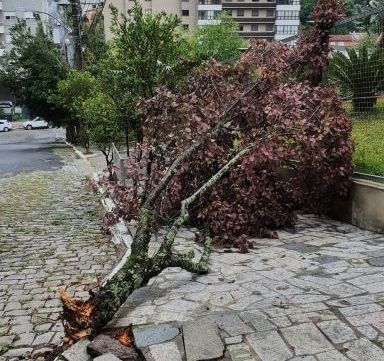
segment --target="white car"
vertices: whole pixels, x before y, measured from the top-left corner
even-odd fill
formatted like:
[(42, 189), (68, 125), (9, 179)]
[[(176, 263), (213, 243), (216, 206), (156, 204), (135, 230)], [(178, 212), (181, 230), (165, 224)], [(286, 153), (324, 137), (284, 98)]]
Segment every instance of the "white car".
[(7, 132), (11, 130), (12, 130), (12, 124), (6, 120), (0, 120), (0, 131)]
[(49, 128), (49, 125), (47, 121), (42, 118), (38, 117), (37, 117), (33, 119), (25, 122), (23, 122), (23, 125), (24, 129), (28, 130), (45, 128)]

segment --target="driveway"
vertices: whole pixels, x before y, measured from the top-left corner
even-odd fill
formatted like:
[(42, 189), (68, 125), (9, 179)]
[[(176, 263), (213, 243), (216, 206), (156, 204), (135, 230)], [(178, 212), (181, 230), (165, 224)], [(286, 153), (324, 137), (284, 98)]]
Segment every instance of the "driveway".
[(58, 155), (54, 153), (54, 148), (64, 147), (65, 130), (56, 128), (54, 129), (33, 130), (29, 131), (21, 129), (16, 129), (8, 133), (0, 132), (0, 178), (10, 177), (20, 173), (25, 173), (40, 170), (47, 171), (60, 169), (63, 165), (62, 161)]

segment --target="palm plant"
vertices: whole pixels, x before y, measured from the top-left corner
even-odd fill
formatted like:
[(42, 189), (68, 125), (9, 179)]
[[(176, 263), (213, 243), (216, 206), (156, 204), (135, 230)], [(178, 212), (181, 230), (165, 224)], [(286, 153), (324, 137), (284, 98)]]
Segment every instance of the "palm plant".
[(338, 52), (334, 54), (331, 60), (329, 70), (329, 78), (340, 86), (343, 93), (352, 96), (353, 110), (360, 112), (373, 110), (374, 105), (376, 104), (378, 92), (383, 88), (384, 82), (384, 48), (371, 48), (365, 45), (358, 48), (353, 48), (347, 49), (346, 53)]

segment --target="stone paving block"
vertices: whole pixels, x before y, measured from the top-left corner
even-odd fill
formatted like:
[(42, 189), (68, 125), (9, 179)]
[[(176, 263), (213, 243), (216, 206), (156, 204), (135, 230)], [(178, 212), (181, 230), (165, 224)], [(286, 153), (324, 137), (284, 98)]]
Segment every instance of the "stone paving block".
[(36, 335), (35, 333), (24, 333), (19, 335), (19, 339), (14, 342), (14, 346), (20, 347), (21, 346), (30, 346), (32, 345)]
[(92, 359), (90, 355), (89, 355), (87, 351), (87, 347), (90, 343), (90, 341), (88, 340), (81, 340), (75, 344), (61, 355), (61, 358), (66, 361), (91, 361)]
[(378, 331), (371, 326), (369, 325), (364, 326), (357, 327), (357, 330), (370, 340), (374, 340), (378, 335)]
[(168, 342), (168, 343), (164, 343), (150, 346), (149, 349), (151, 355), (154, 361), (182, 361), (182, 356), (181, 358), (180, 352), (175, 342)]
[(329, 350), (333, 349), (332, 345), (325, 337), (316, 327), (313, 323), (306, 323), (285, 328), (281, 329), (282, 335), (286, 340), (293, 348), (297, 356), (298, 355), (305, 355), (318, 353)]
[(243, 338), (240, 334), (239, 336), (228, 337), (224, 339), (225, 344), (227, 345), (231, 345), (238, 344), (242, 342)]
[(334, 351), (330, 351), (318, 354), (316, 356), (319, 361), (350, 361), (345, 356), (338, 351), (336, 350), (332, 350)]
[(111, 353), (107, 353), (107, 354), (102, 355), (95, 358), (94, 357), (94, 361), (121, 361), (120, 359)]
[(186, 357), (187, 361), (193, 361), (208, 360), (222, 357), (224, 352), (224, 346), (220, 337), (219, 336), (217, 326), (212, 322), (201, 320), (190, 322), (183, 324), (183, 334), (185, 346)]
[(37, 336), (36, 337), (34, 341), (33, 340), (33, 345), (40, 345), (49, 344), (51, 340), (55, 333), (53, 332), (48, 332), (41, 334)]
[(135, 343), (138, 348), (147, 347), (156, 344), (162, 343), (174, 339), (180, 332), (178, 327), (172, 324), (163, 324), (159, 325), (154, 325), (142, 327), (135, 327), (133, 330), (133, 334), (135, 339)]
[(359, 326), (373, 324), (379, 323), (383, 323), (384, 321), (384, 311), (378, 311), (380, 312), (375, 312), (366, 314), (348, 317), (347, 318), (350, 323), (354, 326)]
[(247, 335), (246, 338), (248, 343), (260, 359), (262, 361), (285, 361), (293, 355), (277, 332), (278, 331), (265, 331)]
[(340, 308), (340, 312), (345, 316), (352, 316), (376, 312), (383, 310), (382, 306), (376, 303), (368, 303), (370, 304), (355, 305), (353, 306)]
[(260, 312), (254, 311), (250, 311), (248, 312), (244, 312), (240, 314), (240, 317), (246, 322), (250, 322), (253, 327), (256, 331), (266, 331), (273, 330), (277, 328), (276, 325), (269, 321), (267, 317), (263, 314)]
[(317, 361), (314, 356), (298, 356), (296, 357), (295, 357), (289, 360), (292, 361)]
[(320, 322), (315, 325), (320, 328), (323, 333), (330, 339), (333, 344), (340, 344), (346, 342), (351, 341), (357, 338), (353, 330), (340, 320), (333, 320), (329, 321)]
[(244, 343), (240, 343), (242, 344), (231, 345), (227, 347), (230, 361), (257, 361), (252, 354), (250, 349), (248, 345)]
[(360, 339), (352, 342), (345, 345), (348, 350), (346, 354), (349, 358), (355, 361), (380, 361), (384, 360), (384, 351), (376, 345), (372, 343), (372, 342), (365, 338)]
[(214, 316), (214, 319), (218, 327), (223, 330), (229, 335), (232, 336), (236, 336), (254, 332), (254, 330), (243, 322), (239, 316), (232, 314), (220, 314)]
[(27, 348), (17, 348), (8, 350), (5, 354), (2, 355), (5, 357), (11, 358), (14, 357), (21, 357), (26, 358), (32, 354), (33, 348), (29, 347)]

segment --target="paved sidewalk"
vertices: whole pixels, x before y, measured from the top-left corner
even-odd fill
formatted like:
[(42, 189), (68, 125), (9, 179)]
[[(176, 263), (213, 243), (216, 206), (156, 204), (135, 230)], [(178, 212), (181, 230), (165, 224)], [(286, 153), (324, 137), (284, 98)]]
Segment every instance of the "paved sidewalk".
[(108, 272), (116, 262), (115, 249), (100, 232), (100, 212), (99, 199), (86, 187), (85, 176), (90, 170), (86, 162), (75, 158), (71, 149), (59, 149), (57, 151), (67, 165), (62, 169), (57, 171), (23, 174), (10, 178), (0, 179), (0, 339), (0, 354), (5, 351), (3, 356), (11, 358), (38, 352), (61, 343), (63, 332), (61, 323), (58, 318), (61, 307), (58, 297), (58, 289), (64, 285), (73, 296), (87, 298), (87, 290)]
[[(150, 285), (135, 292), (121, 309), (111, 326), (167, 324), (159, 328), (136, 329), (136, 335), (148, 360), (152, 361), (181, 360), (193, 361), (213, 358), (234, 361), (347, 361), (384, 361), (384, 236), (358, 229), (352, 226), (327, 219), (309, 215), (301, 216), (295, 230), (279, 232), (280, 238), (275, 240), (267, 239), (256, 240), (256, 249), (241, 255), (235, 250), (217, 249), (210, 257), (210, 273), (199, 278), (179, 269), (168, 269), (153, 280)], [(193, 247), (199, 252), (201, 248), (193, 244), (193, 233), (185, 230), (179, 235), (177, 249), (181, 250)], [(181, 337), (178, 327), (183, 331), (182, 343), (177, 337)]]

